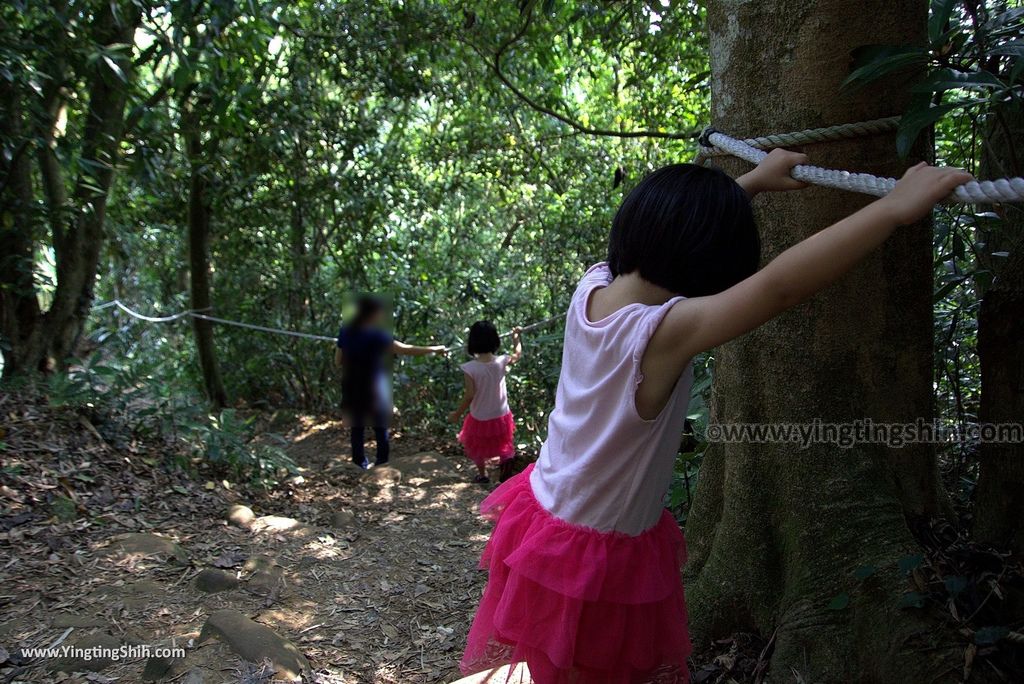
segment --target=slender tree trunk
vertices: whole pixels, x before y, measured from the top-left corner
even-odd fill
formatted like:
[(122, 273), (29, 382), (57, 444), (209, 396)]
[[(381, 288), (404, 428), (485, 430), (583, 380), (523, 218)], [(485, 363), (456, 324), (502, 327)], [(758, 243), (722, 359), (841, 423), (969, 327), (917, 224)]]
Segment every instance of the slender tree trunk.
[[(1024, 419), (1024, 207), (1009, 205), (1002, 208), (1004, 219), (996, 229), (984, 236), (986, 257), (994, 252), (1009, 252), (1005, 259), (993, 257), (978, 265), (995, 273), (994, 281), (983, 295), (978, 316), (978, 353), (981, 369), (981, 396), (978, 419), (980, 423), (1021, 423)], [(984, 442), (979, 447), (980, 466), (978, 483), (975, 493), (975, 536), (978, 540), (1008, 547), (1020, 554), (1024, 549), (1024, 444)], [(983, 177), (1019, 176), (1023, 171), (1017, 161), (1021, 152), (1017, 142), (1024, 138), (1024, 111), (1018, 106), (998, 110), (987, 132), (982, 167)]]
[[(188, 237), (190, 264), (191, 307), (196, 310), (210, 310), (212, 305), (211, 292), (211, 272), (209, 256), (211, 213), (208, 172), (203, 146), (198, 128), (198, 117), (186, 113), (183, 134), (191, 170), (188, 203)], [(214, 323), (193, 317), (194, 335), (206, 393), (212, 405), (217, 409), (226, 405), (227, 399), (216, 355), (214, 340)]]
[(31, 337), (39, 318), (39, 308), (33, 280), (35, 218), (34, 214), (31, 175), (30, 139), (25, 135), (19, 94), (7, 79), (0, 79), (0, 100), (6, 104), (0, 122), (0, 134), (5, 140), (22, 141), (13, 151), (9, 161), (5, 158), (0, 161), (0, 176), (4, 184), (0, 194), (0, 335), (6, 343), (2, 346), (4, 362), (3, 374), (6, 378), (24, 369), (26, 343)]
[(306, 323), (306, 315), (308, 307), (309, 287), (309, 267), (310, 259), (306, 245), (306, 224), (305, 220), (300, 176), (293, 180), (296, 184), (292, 194), (289, 237), (291, 257), (291, 281), (289, 285), (289, 308), (292, 321), (300, 325)]
[[(894, 450), (879, 444), (857, 444), (848, 450), (825, 442), (813, 445), (736, 443), (715, 445), (705, 459), (687, 526), (691, 555), (686, 571), (692, 626), (698, 641), (744, 629), (774, 636), (771, 670), (782, 682), (797, 674), (813, 682), (952, 681), (943, 645), (924, 619), (896, 607), (902, 593), (912, 589), (896, 569), (897, 560), (918, 550), (908, 522), (947, 509), (932, 449), (923, 445)], [(926, 225), (901, 229), (883, 248), (828, 290), (749, 335), (722, 347), (717, 358), (712, 413), (715, 423), (847, 423), (864, 418), (880, 423), (911, 423), (932, 418), (931, 235)], [(712, 108), (716, 127), (740, 137), (869, 119), (899, 113), (905, 102), (906, 84), (891, 81), (853, 94), (840, 94), (838, 87), (851, 68), (850, 51), (865, 44), (921, 44), (928, 6), (924, 0), (870, 0), (858, 4), (835, 0), (717, 1), (708, 4), (712, 73)], [(863, 196), (818, 188), (757, 199), (765, 260), (870, 201)], [(814, 163), (898, 177), (903, 167), (889, 136), (809, 147)], [(877, 568), (870, 581), (858, 585), (853, 572), (862, 565)], [(847, 592), (849, 604), (829, 610), (830, 601)], [(734, 159), (722, 165), (737, 174), (746, 166)]]

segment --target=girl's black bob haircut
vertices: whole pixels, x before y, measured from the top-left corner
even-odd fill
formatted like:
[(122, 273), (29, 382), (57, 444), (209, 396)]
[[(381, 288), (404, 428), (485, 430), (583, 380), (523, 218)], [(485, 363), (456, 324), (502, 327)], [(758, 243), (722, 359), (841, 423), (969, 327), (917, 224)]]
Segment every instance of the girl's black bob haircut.
[(689, 164), (677, 164), (661, 168), (644, 178), (626, 197), (615, 216), (610, 234), (607, 260), (613, 276), (637, 272), (644, 279), (677, 294), (689, 297), (717, 294), (751, 275), (758, 269), (760, 243), (749, 198), (744, 190), (722, 171)]
[(470, 355), (485, 353), (496, 353), (500, 346), (500, 337), (494, 324), (486, 320), (482, 320), (476, 322), (471, 326), (467, 342), (467, 350)]

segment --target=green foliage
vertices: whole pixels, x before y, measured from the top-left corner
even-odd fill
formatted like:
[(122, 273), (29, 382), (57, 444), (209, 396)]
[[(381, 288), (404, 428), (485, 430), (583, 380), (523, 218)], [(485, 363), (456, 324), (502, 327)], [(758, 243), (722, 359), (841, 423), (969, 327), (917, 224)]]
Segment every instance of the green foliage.
[(296, 470), (295, 465), (279, 446), (261, 441), (254, 441), (253, 417), (244, 417), (231, 408), (212, 414), (190, 380), (181, 382), (173, 365), (144, 359), (121, 362), (106, 359), (99, 353), (94, 353), (88, 360), (64, 373), (53, 374), (47, 380), (47, 399), (52, 406), (80, 409), (116, 416), (135, 435), (165, 441), (167, 457), (188, 468), (198, 462), (215, 474), (231, 477), (248, 477), (254, 480), (269, 483)]
[(906, 156), (922, 133), (937, 122), (953, 113), (985, 114), (1012, 100), (1018, 100), (1024, 92), (1024, 9), (1015, 2), (980, 2), (952, 0), (932, 0), (929, 22), (929, 44), (925, 47), (880, 45), (863, 47), (855, 56), (856, 67), (844, 83), (847, 88), (859, 88), (897, 72), (910, 71), (914, 77), (912, 89), (916, 96), (901, 118), (896, 145), (901, 156)]
[[(932, 0), (927, 46), (866, 46), (856, 54), (856, 65), (845, 85), (850, 88), (864, 87), (880, 77), (906, 77), (915, 95), (909, 108), (903, 113), (897, 141), (900, 154), (907, 154), (925, 131), (934, 130), (936, 162), (965, 168), (980, 177), (1021, 175), (1024, 156), (1017, 131), (1022, 114), (1024, 9), (1019, 2), (994, 1)], [(936, 211), (934, 242), (935, 305), (935, 383), (939, 417), (945, 427), (962, 431), (977, 419), (980, 396), (980, 368), (976, 354), (978, 305), (1006, 258), (1005, 247), (1016, 208), (1000, 206), (994, 211), (977, 212), (970, 206), (945, 206)], [(962, 501), (969, 501), (976, 475), (975, 444), (956, 442), (940, 448), (950, 490)], [(1014, 163), (994, 164), (988, 140), (999, 140), (1000, 152)]]
[[(199, 128), (205, 152), (203, 171), (211, 181), (213, 293), (215, 315), (331, 336), (341, 323), (341, 303), (352, 291), (376, 291), (393, 296), (396, 336), (414, 343), (456, 343), (473, 320), (489, 317), (504, 329), (562, 312), (582, 269), (603, 257), (610, 217), (624, 193), (651, 168), (692, 155), (691, 140), (619, 137), (632, 131), (687, 132), (699, 127), (707, 113), (707, 58), (702, 44), (703, 10), (697, 5), (629, 4), (613, 8), (580, 3), (455, 5), (443, 2), (298, 4), (163, 6), (143, 28), (156, 52), (136, 77), (151, 90), (166, 82), (170, 92), (153, 106), (143, 106), (138, 129), (130, 133), (108, 218), (111, 240), (98, 289), (103, 297), (121, 297), (145, 312), (186, 309), (188, 249), (183, 239), (190, 167), (179, 132)], [(289, 405), (318, 410), (336, 408), (340, 394), (329, 345), (218, 326), (217, 349), (230, 398), (252, 406)], [(561, 330), (556, 326), (526, 336), (526, 357), (508, 380), (521, 443), (529, 452), (538, 447), (557, 383)], [(395, 394), (404, 429), (449, 430), (443, 419), (462, 391), (457, 354), (449, 361), (404, 358), (395, 362)], [(97, 335), (122, 322), (140, 360), (151, 355), (146, 339), (156, 334), (191, 382), (197, 377), (186, 321), (149, 331), (112, 311), (96, 314)], [(523, 96), (571, 121), (565, 123), (529, 103), (496, 76), (493, 57), (501, 44), (503, 74)], [(609, 135), (582, 136), (575, 126), (608, 129)]]
[(673, 478), (668, 494), (667, 506), (681, 522), (685, 521), (697, 486), (699, 469), (708, 445), (705, 436), (710, 417), (709, 403), (710, 399), (714, 359), (711, 353), (706, 353), (697, 357), (693, 362), (694, 375), (690, 403), (679, 455), (676, 460)]

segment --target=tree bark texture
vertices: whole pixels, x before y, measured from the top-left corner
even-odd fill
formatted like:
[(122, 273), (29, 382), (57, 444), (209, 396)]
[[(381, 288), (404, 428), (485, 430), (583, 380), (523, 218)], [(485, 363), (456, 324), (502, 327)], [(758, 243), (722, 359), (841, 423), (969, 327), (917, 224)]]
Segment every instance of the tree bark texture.
[[(833, 444), (734, 443), (713, 445), (705, 458), (687, 528), (691, 556), (686, 569), (693, 632), (698, 641), (744, 629), (773, 635), (772, 673), (784, 680), (798, 672), (808, 682), (944, 681), (949, 655), (921, 617), (896, 607), (901, 594), (911, 588), (895, 567), (899, 559), (918, 551), (908, 521), (948, 510), (932, 447), (923, 444), (892, 449), (880, 444), (859, 444), (845, 449)], [(932, 420), (932, 244), (928, 225), (919, 225), (899, 230), (885, 246), (832, 287), (756, 331), (721, 348), (716, 360), (712, 421), (719, 423), (848, 423), (862, 418), (885, 424)], [(895, 78), (854, 93), (840, 93), (840, 84), (851, 70), (851, 50), (866, 44), (922, 44), (928, 5), (922, 0), (843, 2), (837, 0), (719, 1), (707, 5), (711, 46), (713, 123), (720, 129), (739, 138), (900, 114), (906, 101), (907, 84)], [(856, 211), (871, 199), (861, 195), (815, 188), (756, 200), (765, 262), (800, 240)], [(907, 163), (898, 160), (891, 135), (807, 147), (813, 164), (899, 177)], [(878, 569), (869, 582), (857, 583), (853, 571), (868, 564)], [(733, 175), (748, 168), (735, 159), (720, 162)], [(845, 608), (829, 609), (831, 599), (845, 593), (851, 597)]]

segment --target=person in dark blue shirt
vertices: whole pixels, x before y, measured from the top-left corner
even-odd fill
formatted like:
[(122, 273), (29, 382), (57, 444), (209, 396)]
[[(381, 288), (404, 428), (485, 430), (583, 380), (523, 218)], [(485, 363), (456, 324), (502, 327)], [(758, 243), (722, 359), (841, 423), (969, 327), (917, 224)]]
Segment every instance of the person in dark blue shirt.
[(351, 425), (352, 461), (361, 468), (370, 467), (365, 455), (365, 427), (368, 420), (372, 425), (377, 443), (376, 465), (387, 464), (389, 456), (388, 424), (391, 412), (390, 385), (386, 370), (386, 354), (418, 356), (445, 353), (445, 346), (416, 346), (397, 341), (382, 326), (385, 308), (381, 299), (371, 296), (362, 296), (357, 303), (357, 312), (352, 322), (342, 327), (339, 332), (334, 364), (342, 369), (342, 409)]

